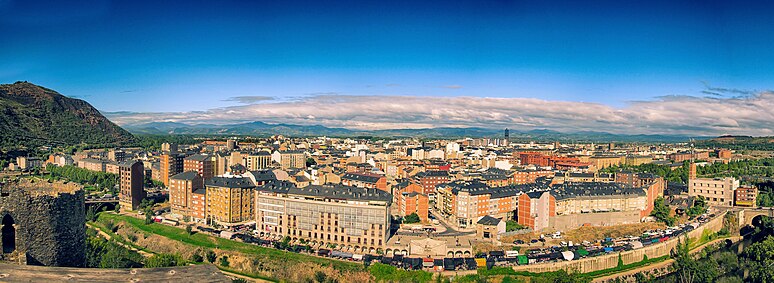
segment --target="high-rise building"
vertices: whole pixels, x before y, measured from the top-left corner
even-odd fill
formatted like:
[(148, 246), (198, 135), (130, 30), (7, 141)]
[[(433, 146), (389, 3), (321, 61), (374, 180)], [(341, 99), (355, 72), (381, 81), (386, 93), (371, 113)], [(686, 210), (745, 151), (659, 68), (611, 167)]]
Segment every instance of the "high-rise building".
[(170, 177), (182, 172), (184, 168), (184, 159), (185, 155), (176, 153), (165, 152), (161, 155), (160, 160), (161, 180), (165, 186), (169, 186), (169, 181)]
[(236, 140), (230, 139), (228, 140), (227, 141), (227, 149), (230, 151), (235, 149), (237, 145), (237, 144)]
[(504, 138), (507, 142), (508, 141), (510, 137), (509, 130), (508, 128), (505, 128), (504, 133)]
[(119, 186), (119, 202), (121, 207), (136, 210), (139, 206), (141, 202), (146, 196), (144, 189), (144, 167), (142, 162), (134, 160), (120, 163), (119, 166), (119, 175), (120, 179)]

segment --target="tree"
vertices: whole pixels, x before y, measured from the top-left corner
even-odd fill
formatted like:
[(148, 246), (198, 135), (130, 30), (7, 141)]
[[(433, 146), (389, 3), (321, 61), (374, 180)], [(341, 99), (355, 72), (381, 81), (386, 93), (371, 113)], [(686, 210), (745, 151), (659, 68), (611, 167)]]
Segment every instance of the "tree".
[(196, 263), (200, 263), (204, 260), (201, 254), (200, 254), (198, 250), (197, 252), (191, 255), (190, 261)]
[(312, 165), (316, 165), (316, 163), (315, 159), (310, 157), (306, 159), (306, 167), (311, 167)]
[(747, 265), (749, 270), (750, 282), (774, 282), (774, 236), (768, 236), (765, 240), (753, 244), (743, 252), (743, 256)]
[(96, 221), (97, 217), (97, 215), (93, 206), (90, 206), (86, 213), (86, 220), (89, 221), (93, 222)]
[(229, 264), (228, 256), (225, 255), (220, 258), (219, 264), (224, 267), (229, 267), (230, 263)]
[(217, 257), (216, 253), (214, 251), (210, 250), (208, 250), (206, 254), (206, 258), (208, 262), (213, 263), (214, 263)]
[(524, 229), (529, 228), (522, 225), (518, 224), (518, 222), (512, 220), (508, 220), (507, 222), (506, 220), (506, 232), (509, 232)]
[(186, 231), (188, 235), (192, 235), (193, 234), (192, 227), (191, 225), (186, 225)]
[(156, 254), (148, 258), (146, 261), (145, 267), (151, 268), (158, 267), (164, 267), (181, 266), (185, 264), (185, 263), (178, 255), (162, 253), (160, 254)]
[(404, 217), (403, 222), (407, 224), (418, 223), (421, 221), (417, 213), (413, 213)]
[(314, 275), (315, 281), (319, 283), (324, 283), (326, 280), (327, 276), (324, 272), (320, 271), (316, 271)]
[(149, 224), (153, 223), (153, 221), (152, 210), (148, 209), (146, 209), (144, 213), (145, 215), (145, 224)]
[(654, 202), (654, 206), (653, 210), (650, 215), (656, 218), (660, 222), (662, 222), (669, 226), (674, 226), (675, 218), (671, 216), (671, 212), (669, 208), (665, 203), (663, 197), (658, 197)]

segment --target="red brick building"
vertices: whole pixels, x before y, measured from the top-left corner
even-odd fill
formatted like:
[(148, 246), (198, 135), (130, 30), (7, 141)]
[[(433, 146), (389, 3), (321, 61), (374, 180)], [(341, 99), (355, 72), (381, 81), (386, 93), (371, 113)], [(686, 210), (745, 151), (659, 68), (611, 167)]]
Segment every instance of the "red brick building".
[(433, 194), (437, 185), (449, 182), (450, 178), (448, 171), (436, 170), (431, 170), (429, 171), (421, 172), (414, 176), (416, 180), (423, 188), (423, 193), (427, 195)]
[(184, 158), (183, 163), (183, 172), (193, 171), (206, 180), (214, 176), (214, 163), (211, 157), (207, 155), (198, 154), (196, 155), (192, 155)]

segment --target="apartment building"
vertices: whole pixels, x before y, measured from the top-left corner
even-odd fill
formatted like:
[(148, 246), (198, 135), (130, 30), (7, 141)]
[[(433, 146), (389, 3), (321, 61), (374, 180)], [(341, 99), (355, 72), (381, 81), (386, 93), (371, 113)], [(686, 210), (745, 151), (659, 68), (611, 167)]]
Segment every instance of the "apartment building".
[(420, 219), (424, 224), (428, 221), (429, 211), (429, 198), (424, 192), (424, 188), (415, 182), (405, 181), (395, 185), (393, 188), (394, 192), (394, 202), (393, 206), (397, 209), (397, 215), (402, 216), (411, 215), (409, 214), (416, 213)]
[(142, 161), (127, 161), (119, 164), (119, 203), (122, 208), (127, 209), (136, 210), (139, 206), (141, 202), (146, 196), (144, 189), (144, 169)]
[(327, 243), (350, 247), (356, 250), (363, 249), (372, 251), (385, 246), (389, 235), (391, 195), (381, 190), (338, 185), (315, 185), (299, 188), (287, 181), (272, 181), (255, 189), (256, 228), (266, 233), (304, 239), (317, 243)]
[(194, 171), (200, 176), (205, 179), (211, 178), (215, 176), (215, 171), (213, 158), (211, 156), (202, 154), (196, 154), (183, 158), (183, 168), (182, 172)]
[(285, 170), (290, 169), (301, 169), (306, 168), (306, 156), (304, 151), (296, 150), (291, 150), (289, 151), (275, 151), (272, 155), (272, 160), (280, 164), (281, 169)]
[[(726, 177), (722, 178), (689, 178), (688, 185), (688, 192), (689, 196), (703, 196), (709, 205), (722, 206), (733, 206), (735, 196), (735, 192), (740, 185), (738, 180), (732, 177)], [(695, 165), (692, 164), (690, 176), (696, 176), (695, 171)]]
[(667, 158), (674, 161), (675, 162), (680, 162), (694, 160), (708, 160), (709, 158), (709, 152), (707, 151), (692, 152), (688, 151), (683, 151), (685, 152), (679, 152), (673, 153), (668, 155)]
[(752, 207), (756, 205), (756, 200), (758, 192), (755, 187), (738, 187), (735, 192), (735, 205), (738, 206)]
[(519, 224), (530, 228), (536, 231), (539, 231), (549, 227), (549, 220), (556, 215), (556, 198), (547, 191), (533, 191), (518, 195), (517, 201), (518, 205), (517, 221)]
[(184, 168), (184, 161), (185, 155), (177, 153), (164, 152), (160, 157), (160, 161), (161, 179), (165, 186), (169, 186), (170, 177), (182, 172), (183, 172)]
[(448, 170), (430, 170), (418, 173), (414, 177), (423, 188), (423, 194), (429, 196), (434, 194), (436, 186), (440, 184), (449, 182), (451, 179)]
[(543, 177), (553, 177), (555, 173), (549, 170), (521, 170), (513, 172), (511, 184), (522, 184), (535, 183), (538, 178)]
[(78, 167), (81, 168), (88, 170), (100, 172), (105, 172), (106, 170), (106, 161), (97, 159), (87, 158), (85, 158), (78, 161)]
[(387, 180), (385, 176), (375, 174), (367, 173), (344, 173), (341, 178), (341, 184), (347, 186), (352, 186), (356, 187), (374, 189), (378, 189), (387, 192)]
[(238, 176), (232, 176), (230, 177), (214, 177), (205, 181), (207, 207), (206, 212), (207, 218), (211, 221), (227, 226), (244, 223), (250, 221), (254, 218), (254, 192), (255, 186), (249, 178)]
[(541, 189), (546, 189), (541, 185), (535, 184), (513, 185), (501, 187), (492, 187), (478, 180), (472, 180), (468, 181), (456, 181), (444, 184), (438, 185), (436, 191), (436, 210), (440, 212), (455, 224), (461, 227), (468, 227), (474, 224), (481, 217), (488, 215), (501, 219), (513, 219), (518, 208), (518, 196), (526, 192)]
[(171, 213), (180, 216), (186, 216), (193, 217), (193, 210), (194, 192), (201, 189), (204, 189), (204, 179), (195, 171), (188, 171), (174, 175), (170, 178), (169, 191), (169, 198)]
[(262, 151), (257, 153), (247, 155), (243, 157), (245, 167), (249, 170), (253, 171), (256, 170), (270, 168), (272, 162), (270, 152)]

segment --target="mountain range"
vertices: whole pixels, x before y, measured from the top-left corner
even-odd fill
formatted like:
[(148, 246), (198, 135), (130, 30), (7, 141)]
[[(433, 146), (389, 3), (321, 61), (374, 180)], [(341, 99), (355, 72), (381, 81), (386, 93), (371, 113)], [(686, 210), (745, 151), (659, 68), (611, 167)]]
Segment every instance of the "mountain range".
[(52, 90), (26, 82), (18, 82), (11, 84), (0, 84), (0, 142), (0, 146), (8, 147), (48, 145), (62, 145), (66, 146), (79, 144), (102, 145), (118, 145), (131, 142), (135, 139), (132, 134), (108, 120), (99, 111), (83, 100), (67, 97)]
[[(334, 128), (316, 125), (273, 124), (257, 121), (252, 122), (222, 125), (206, 124), (190, 124), (174, 122), (155, 122), (133, 125), (125, 125), (126, 129), (135, 134), (164, 135), (169, 134), (212, 135), (240, 135), (263, 136), (279, 135), (292, 136), (326, 136), (347, 137), (364, 136), (387, 137), (448, 138), (470, 137), (475, 138), (504, 138), (504, 129), (491, 129), (475, 127), (459, 128), (445, 127), (414, 129), (357, 130), (342, 128)], [(510, 136), (512, 141), (580, 141), (603, 142), (676, 142), (688, 141), (689, 137), (674, 135), (621, 135), (602, 132), (596, 132), (586, 131), (570, 133), (566, 133), (543, 129), (536, 129), (527, 131), (520, 131), (510, 130)]]

